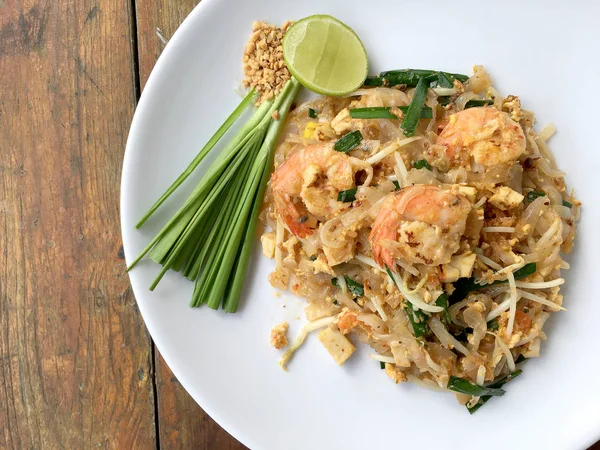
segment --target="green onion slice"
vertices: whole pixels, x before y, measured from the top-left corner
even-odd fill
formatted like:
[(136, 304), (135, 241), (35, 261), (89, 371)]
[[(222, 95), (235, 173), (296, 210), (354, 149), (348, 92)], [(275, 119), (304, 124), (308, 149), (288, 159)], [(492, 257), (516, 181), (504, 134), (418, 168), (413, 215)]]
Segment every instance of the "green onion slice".
[(417, 161), (413, 164), (413, 168), (420, 169), (424, 168), (430, 171), (433, 169), (426, 159), (422, 159)]
[(540, 197), (542, 197), (546, 195), (544, 192), (540, 191), (531, 191), (526, 195), (525, 200), (528, 202), (532, 202), (536, 199)]
[[(397, 120), (400, 118), (394, 114), (389, 110), (393, 107), (367, 107), (365, 108), (353, 108), (349, 109), (350, 117), (356, 119), (386, 119)], [(423, 107), (420, 118), (425, 119), (432, 119), (432, 109), (429, 107)], [(409, 106), (398, 106), (397, 108), (405, 113), (408, 111)]]
[(337, 200), (341, 202), (352, 202), (355, 200), (355, 196), (357, 192), (357, 188), (352, 188), (350, 189), (338, 192), (338, 195)]
[[(519, 369), (514, 372), (486, 386), (486, 387), (494, 389), (499, 389), (507, 383), (522, 373), (522, 370)], [(471, 407), (467, 406), (469, 413), (472, 414), (478, 410), (482, 406), (494, 396), (492, 395), (483, 395), (476, 404)]]
[(466, 109), (474, 107), (479, 107), (484, 106), (491, 105), (495, 102), (494, 101), (493, 99), (474, 99), (470, 100), (466, 103), (464, 108)]
[(358, 146), (363, 139), (363, 137), (359, 130), (354, 131), (350, 132), (345, 135), (337, 141), (334, 145), (334, 150), (345, 153), (349, 152)]
[(405, 136), (413, 136), (416, 128), (420, 119), (421, 113), (424, 106), (427, 94), (428, 88), (425, 78), (421, 78), (416, 86), (414, 95), (412, 100), (406, 113), (401, 126), (404, 131)]
[(462, 393), (467, 395), (476, 396), (500, 396), (504, 395), (505, 391), (499, 388), (480, 386), (468, 380), (459, 377), (451, 376), (448, 382), (447, 388), (456, 392)]

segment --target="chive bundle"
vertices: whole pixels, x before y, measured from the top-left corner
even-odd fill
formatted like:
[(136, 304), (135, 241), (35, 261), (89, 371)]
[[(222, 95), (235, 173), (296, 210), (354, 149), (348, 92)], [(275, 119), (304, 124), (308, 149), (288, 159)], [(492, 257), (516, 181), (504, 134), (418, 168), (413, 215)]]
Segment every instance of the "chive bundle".
[[(211, 309), (217, 309), (221, 306), (228, 312), (236, 312), (264, 194), (270, 171), (277, 138), (293, 100), (299, 88), (299, 83), (293, 78), (285, 86), (276, 99), (264, 102), (224, 148), (183, 205), (127, 269), (132, 270), (146, 254), (163, 268), (149, 289), (154, 289), (168, 270), (180, 271), (185, 277), (195, 282), (191, 304), (194, 308), (206, 303)], [(253, 89), (222, 125), (185, 170), (149, 210), (135, 227), (140, 228), (162, 204), (188, 177), (244, 111), (255, 101), (257, 94)]]

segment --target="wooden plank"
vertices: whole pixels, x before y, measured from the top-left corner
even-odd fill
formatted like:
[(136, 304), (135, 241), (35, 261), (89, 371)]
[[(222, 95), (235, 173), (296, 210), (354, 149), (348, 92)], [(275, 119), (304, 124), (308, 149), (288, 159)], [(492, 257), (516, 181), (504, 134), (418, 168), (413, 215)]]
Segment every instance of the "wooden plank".
[[(156, 350), (156, 383), (160, 448), (165, 449), (206, 449), (235, 450), (246, 449), (212, 420), (196, 403), (182, 387)], [(165, 45), (161, 38), (168, 39), (198, 2), (197, 0), (181, 0), (176, 2), (169, 0), (136, 0), (138, 36), (138, 47), (140, 76), (142, 88)]]
[(0, 0), (0, 449), (156, 448), (150, 343), (133, 297), (120, 248), (119, 207), (119, 183), (123, 151), (135, 101), (131, 6), (119, 0)]

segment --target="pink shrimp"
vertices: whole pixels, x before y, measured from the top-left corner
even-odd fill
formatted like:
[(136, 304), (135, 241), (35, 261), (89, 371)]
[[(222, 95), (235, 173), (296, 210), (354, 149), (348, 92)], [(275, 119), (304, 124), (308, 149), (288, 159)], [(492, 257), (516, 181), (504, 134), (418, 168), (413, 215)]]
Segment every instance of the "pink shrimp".
[(508, 163), (514, 161), (525, 151), (526, 141), (524, 133), (520, 125), (510, 118), (509, 114), (490, 107), (477, 107), (464, 110), (450, 116), (448, 122), (437, 139), (437, 144), (444, 146), (446, 150), (446, 156), (451, 159), (471, 156), (476, 164), (491, 166)]
[(274, 173), (271, 179), (274, 201), (277, 211), (291, 232), (295, 235), (302, 238), (313, 233), (314, 229), (309, 226), (307, 212), (318, 220), (324, 220), (348, 207), (348, 203), (337, 202), (337, 192), (355, 187), (355, 173), (359, 170), (364, 170), (371, 173), (368, 179), (372, 178), (372, 170), (369, 165), (358, 159), (334, 150), (333, 143), (322, 143), (308, 146), (291, 155)]
[(396, 193), (389, 194), (389, 198), (384, 203), (375, 220), (369, 237), (374, 258), (377, 263), (393, 269), (395, 256), (410, 264), (424, 264), (430, 266), (448, 263), (451, 257), (459, 248), (460, 238), (465, 230), (467, 217), (471, 209), (471, 203), (460, 194), (431, 185), (417, 185), (407, 187)]

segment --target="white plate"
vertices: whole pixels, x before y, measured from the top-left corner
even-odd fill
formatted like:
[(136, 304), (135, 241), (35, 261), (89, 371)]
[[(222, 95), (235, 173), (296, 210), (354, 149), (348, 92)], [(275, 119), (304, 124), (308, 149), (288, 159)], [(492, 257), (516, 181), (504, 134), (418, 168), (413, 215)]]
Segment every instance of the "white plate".
[(410, 67), (470, 73), (472, 64), (484, 64), (502, 93), (520, 95), (525, 107), (534, 111), (541, 125), (553, 120), (560, 132), (550, 142), (570, 185), (585, 205), (571, 271), (566, 272), (565, 305), (570, 311), (552, 317), (540, 359), (526, 362), (523, 375), (509, 384), (504, 398), (492, 400), (472, 417), (450, 394), (430, 392), (410, 384), (395, 385), (362, 350), (340, 369), (312, 335), (284, 373), (277, 364), (280, 354), (268, 345), (269, 328), (285, 319), (291, 321), (293, 337), (303, 319), (302, 302), (290, 296), (277, 297), (266, 279), (273, 264), (255, 252), (240, 311), (234, 315), (188, 307), (193, 284), (170, 272), (153, 293), (147, 290), (159, 268), (146, 260), (129, 275), (145, 322), (162, 355), (184, 387), (215, 420), (240, 441), (254, 449), (372, 449), (418, 445), (422, 448), (479, 448), (581, 449), (600, 438), (600, 304), (598, 297), (599, 206), (598, 89), (600, 29), (597, 25), (600, 7), (587, 1), (539, 2), (422, 1), (388, 2), (381, 1), (203, 0), (168, 43), (145, 88), (130, 131), (123, 169), (121, 206), (123, 238), (127, 261), (131, 261), (165, 222), (177, 202), (171, 202), (140, 231), (133, 230), (136, 221), (177, 176), (240, 100), (234, 89), (241, 83), (241, 54), (255, 18), (277, 23), (317, 13), (330, 13), (350, 25), (364, 41), (373, 71)]

